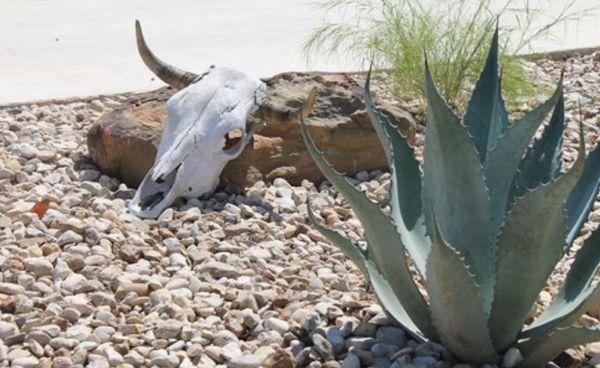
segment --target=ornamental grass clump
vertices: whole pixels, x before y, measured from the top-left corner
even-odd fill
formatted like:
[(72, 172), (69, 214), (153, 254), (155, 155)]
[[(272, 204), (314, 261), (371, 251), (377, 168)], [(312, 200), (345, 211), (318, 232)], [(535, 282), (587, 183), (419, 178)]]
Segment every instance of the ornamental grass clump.
[[(546, 310), (528, 324), (537, 299), (558, 262), (569, 250), (593, 207), (600, 182), (600, 148), (596, 147), (587, 158), (582, 128), (580, 134), (578, 156), (568, 171), (562, 171), (563, 130), (565, 125), (562, 79), (549, 99), (514, 122), (509, 120), (501, 94), (498, 60), (498, 34), (496, 30), (486, 62), (462, 120), (454, 114), (437, 90), (427, 64), (425, 68), (427, 117), (423, 170), (406, 139), (374, 105), (369, 90), (370, 72), (365, 87), (366, 106), (389, 162), (391, 175), (389, 215), (328, 164), (303, 125), (302, 134), (309, 152), (324, 175), (345, 198), (363, 225), (367, 247), (362, 247), (322, 224), (308, 206), (310, 220), (316, 228), (355, 263), (369, 281), (379, 301), (392, 316), (415, 335), (442, 343), (464, 362), (497, 364), (509, 349), (518, 349), (523, 357), (519, 367), (541, 367), (565, 349), (575, 345), (600, 340), (600, 328), (579, 327), (573, 324), (600, 295), (600, 289), (593, 280), (600, 263), (600, 230), (595, 230), (578, 251), (562, 288)], [(410, 270), (409, 256), (427, 293), (422, 295)], [(540, 136), (530, 143), (546, 116), (554, 111)]]

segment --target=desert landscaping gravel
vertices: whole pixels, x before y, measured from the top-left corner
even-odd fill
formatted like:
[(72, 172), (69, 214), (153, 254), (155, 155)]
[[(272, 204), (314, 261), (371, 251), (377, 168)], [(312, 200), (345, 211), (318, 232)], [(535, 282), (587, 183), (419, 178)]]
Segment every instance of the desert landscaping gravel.
[[(97, 170), (87, 157), (86, 132), (102, 113), (118, 105), (122, 95), (65, 103), (1, 107), (0, 113), (0, 366), (25, 367), (230, 367), (234, 368), (307, 366), (312, 368), (409, 367), (469, 367), (456, 361), (442, 345), (417, 341), (386, 316), (352, 263), (307, 224), (306, 207), (307, 198), (328, 225), (359, 240), (362, 227), (345, 202), (327, 183), (309, 183), (294, 187), (281, 178), (269, 183), (259, 182), (247, 189), (221, 188), (209, 198), (182, 201), (155, 220), (140, 220), (126, 211), (134, 190)], [(566, 163), (572, 162), (578, 142), (577, 125), (580, 104), (589, 150), (598, 139), (600, 123), (600, 53), (571, 59), (566, 63), (565, 92), (568, 127), (566, 135)], [(354, 179), (361, 189), (384, 204), (388, 199), (389, 172), (359, 172)], [(600, 343), (572, 349), (560, 359), (570, 364), (600, 367)], [(537, 82), (555, 82), (563, 66), (562, 62), (540, 61), (531, 67)], [(556, 294), (572, 257), (567, 257), (557, 270), (539, 302), (542, 307)], [(600, 305), (579, 322), (588, 325), (599, 324)], [(600, 222), (600, 207), (597, 202), (584, 236)], [(31, 208), (46, 199), (49, 207), (41, 220)], [(535, 102), (523, 103), (522, 110)]]

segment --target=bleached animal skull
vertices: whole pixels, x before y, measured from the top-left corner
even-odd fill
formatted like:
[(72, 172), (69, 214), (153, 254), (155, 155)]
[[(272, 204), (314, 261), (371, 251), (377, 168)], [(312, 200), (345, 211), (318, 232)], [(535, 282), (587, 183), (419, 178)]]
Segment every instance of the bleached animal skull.
[(266, 96), (266, 85), (259, 79), (248, 73), (229, 68), (220, 68), (212, 67), (202, 75), (186, 72), (163, 62), (150, 51), (144, 40), (139, 22), (136, 21), (136, 35), (139, 53), (147, 66), (162, 80), (178, 90), (168, 101), (168, 117), (161, 139), (155, 162), (138, 189), (130, 205), (130, 211), (140, 217), (147, 218), (156, 218), (179, 197), (194, 198), (212, 192), (218, 184), (220, 174), (228, 161), (238, 157), (251, 138), (254, 127), (247, 123), (247, 117), (260, 106)]

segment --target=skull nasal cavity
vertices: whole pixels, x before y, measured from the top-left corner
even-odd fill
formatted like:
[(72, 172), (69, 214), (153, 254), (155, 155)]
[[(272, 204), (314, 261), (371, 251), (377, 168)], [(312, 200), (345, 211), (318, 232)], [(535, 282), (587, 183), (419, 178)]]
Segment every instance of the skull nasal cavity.
[(225, 137), (225, 144), (223, 148), (223, 150), (228, 150), (236, 146), (242, 139), (244, 133), (241, 129), (237, 128), (233, 130), (232, 130), (225, 134), (224, 139)]

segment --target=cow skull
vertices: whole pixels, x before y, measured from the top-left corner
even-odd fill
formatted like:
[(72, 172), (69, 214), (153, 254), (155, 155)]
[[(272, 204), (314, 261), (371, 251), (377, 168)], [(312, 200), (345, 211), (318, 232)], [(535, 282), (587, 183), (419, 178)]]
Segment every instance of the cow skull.
[(262, 104), (266, 94), (266, 85), (259, 79), (248, 73), (229, 68), (213, 67), (201, 75), (183, 71), (160, 60), (151, 52), (145, 42), (139, 22), (136, 21), (136, 34), (138, 50), (145, 64), (162, 80), (178, 90), (168, 101), (168, 117), (161, 139), (154, 165), (146, 175), (130, 204), (130, 211), (141, 218), (156, 218), (179, 197), (194, 198), (212, 192), (218, 184), (220, 174), (228, 161), (238, 157), (251, 138), (254, 128), (247, 120), (248, 116)]

